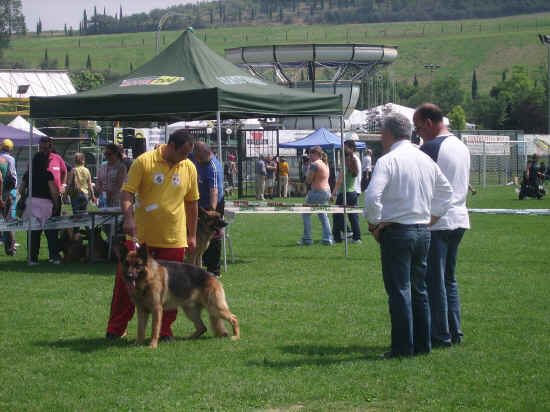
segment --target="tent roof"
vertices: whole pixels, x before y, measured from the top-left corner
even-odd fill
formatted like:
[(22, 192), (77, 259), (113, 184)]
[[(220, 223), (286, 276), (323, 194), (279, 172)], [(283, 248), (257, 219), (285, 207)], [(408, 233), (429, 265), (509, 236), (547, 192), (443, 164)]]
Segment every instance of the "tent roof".
[[(32, 70), (10, 69), (8, 70), (0, 70), (0, 97), (27, 98), (31, 96), (53, 96), (77, 93), (66, 70)], [(25, 86), (29, 86), (25, 93), (19, 94), (17, 92), (19, 86)]]
[(108, 120), (140, 120), (163, 121), (196, 119), (215, 119), (218, 110), (223, 118), (242, 118), (268, 116), (278, 117), (288, 115), (298, 116), (337, 115), (342, 114), (342, 97), (321, 95), (287, 88), (253, 77), (211, 50), (190, 31), (186, 31), (160, 54), (130, 74), (111, 84), (74, 95), (51, 97), (30, 97), (31, 118), (101, 119)]
[[(305, 137), (292, 142), (282, 143), (278, 147), (285, 148), (308, 148), (316, 146), (319, 146), (325, 149), (328, 148), (341, 148), (341, 138), (324, 128), (321, 128)], [(366, 147), (364, 143), (355, 141), (357, 149), (362, 149)]]
[[(8, 126), (0, 126), (0, 139), (2, 140), (8, 138), (13, 141), (15, 146), (29, 146), (29, 131), (25, 131), (15, 128)], [(43, 136), (33, 133), (34, 144), (38, 144), (39, 140)]]
[[(22, 117), (20, 116), (16, 116), (9, 124), (8, 122), (8, 126), (21, 130), (29, 132), (28, 131), (30, 130), (30, 126), (29, 122)], [(41, 136), (47, 136), (46, 134), (35, 128), (33, 128), (33, 134)]]

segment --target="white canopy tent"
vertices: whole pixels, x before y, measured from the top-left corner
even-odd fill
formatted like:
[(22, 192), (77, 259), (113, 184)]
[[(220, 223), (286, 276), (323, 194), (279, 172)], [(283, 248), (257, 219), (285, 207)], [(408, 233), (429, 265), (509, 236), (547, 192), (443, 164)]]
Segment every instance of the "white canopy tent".
[[(30, 129), (30, 123), (22, 117), (20, 116), (15, 117), (9, 124), (8, 122), (8, 126), (24, 131), (28, 132)], [(47, 136), (47, 135), (36, 128), (33, 127), (33, 133), (36, 135), (43, 136)]]

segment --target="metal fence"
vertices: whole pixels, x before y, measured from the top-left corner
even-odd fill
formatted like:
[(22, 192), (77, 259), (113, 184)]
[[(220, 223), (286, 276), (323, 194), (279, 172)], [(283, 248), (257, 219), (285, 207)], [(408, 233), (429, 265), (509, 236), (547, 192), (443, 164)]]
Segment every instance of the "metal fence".
[(525, 170), (527, 159), (526, 143), (523, 139), (523, 133), (519, 131), (464, 131), (456, 133), (468, 147), (471, 155), (470, 183), (484, 187), (488, 185), (501, 185), (513, 183), (516, 179), (520, 179)]

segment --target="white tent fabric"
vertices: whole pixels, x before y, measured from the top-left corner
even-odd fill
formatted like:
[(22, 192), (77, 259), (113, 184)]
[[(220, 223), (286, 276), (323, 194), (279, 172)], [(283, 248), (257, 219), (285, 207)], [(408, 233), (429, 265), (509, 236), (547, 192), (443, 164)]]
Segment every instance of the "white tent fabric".
[(364, 127), (367, 121), (367, 116), (366, 111), (354, 110), (353, 111), (349, 117), (349, 118), (344, 120), (345, 129), (359, 129)]
[[(27, 132), (29, 132), (30, 126), (29, 122), (26, 121), (23, 117), (19, 116), (15, 117), (9, 124), (8, 122), (8, 126)], [(46, 134), (35, 128), (33, 128), (33, 133), (36, 135), (43, 136), (47, 136)]]
[[(0, 97), (27, 98), (31, 96), (54, 96), (71, 94), (75, 94), (76, 91), (70, 79), (67, 71), (63, 70), (34, 70), (12, 69), (0, 70)], [(20, 86), (27, 86), (24, 93), (18, 93)]]
[[(369, 130), (370, 129), (380, 128), (382, 122), (385, 117), (393, 113), (399, 113), (407, 117), (412, 123), (415, 109), (393, 103), (388, 103), (384, 105), (377, 106), (366, 111), (366, 117)], [(449, 121), (447, 117), (443, 117), (444, 125), (449, 126)]]

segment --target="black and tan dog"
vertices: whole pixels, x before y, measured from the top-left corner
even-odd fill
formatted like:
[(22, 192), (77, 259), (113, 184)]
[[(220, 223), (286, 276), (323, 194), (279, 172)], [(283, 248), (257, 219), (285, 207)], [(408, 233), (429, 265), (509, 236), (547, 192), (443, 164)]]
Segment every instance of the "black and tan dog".
[(188, 254), (186, 250), (185, 262), (198, 266), (202, 266), (202, 258), (209, 246), (212, 239), (220, 230), (224, 228), (227, 224), (223, 219), (220, 213), (216, 211), (209, 211), (199, 207), (197, 227), (197, 237), (195, 249)]
[[(58, 246), (63, 253), (63, 263), (79, 262), (84, 263), (96, 260), (106, 260), (108, 253), (108, 243), (103, 238), (101, 234), (101, 227), (96, 227), (93, 233), (89, 230), (74, 228), (66, 228), (60, 231), (59, 244)], [(89, 235), (94, 235), (94, 256), (91, 256)], [(87, 240), (87, 244), (83, 243)]]
[(149, 347), (157, 348), (162, 320), (163, 310), (181, 307), (189, 318), (194, 324), (196, 329), (194, 333), (185, 338), (190, 339), (198, 338), (207, 330), (201, 318), (201, 309), (206, 308), (210, 317), (210, 323), (215, 335), (219, 337), (229, 335), (224, 323), (224, 319), (231, 324), (233, 331), (232, 340), (238, 340), (240, 336), (240, 330), (237, 317), (229, 311), (222, 283), (208, 272), (199, 267), (185, 263), (181, 263), (156, 260), (148, 254), (146, 245), (142, 244), (137, 251), (129, 251), (125, 245), (121, 245), (121, 260), (123, 277), (127, 284), (138, 313), (138, 333), (136, 343), (141, 345), (145, 338), (145, 331), (149, 314), (152, 313), (152, 336)]

